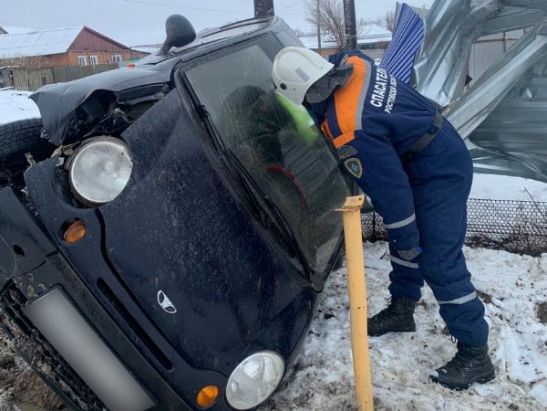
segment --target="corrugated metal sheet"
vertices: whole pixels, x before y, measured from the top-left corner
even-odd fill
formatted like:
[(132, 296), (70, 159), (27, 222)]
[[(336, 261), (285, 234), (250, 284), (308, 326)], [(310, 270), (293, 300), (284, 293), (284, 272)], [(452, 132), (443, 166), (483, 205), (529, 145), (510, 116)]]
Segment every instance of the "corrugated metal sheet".
[(398, 7), (393, 39), (381, 62), (380, 66), (392, 74), (405, 83), (409, 83), (412, 75), (415, 58), (423, 43), (425, 34), (424, 31), (424, 22), (416, 12), (406, 4), (401, 5), (403, 6)]
[[(425, 45), (415, 65), (418, 91), (446, 107), (445, 114), (467, 141), (475, 162), (475, 168), (481, 171), (514, 175), (547, 181), (547, 73), (545, 69), (547, 60), (547, 2), (543, 0), (436, 0), (428, 15)], [(473, 82), (466, 86), (469, 67), (474, 78)], [(505, 43), (498, 33), (506, 33), (509, 40)], [(487, 40), (473, 46), (478, 39)], [(522, 29), (527, 29), (521, 38)]]

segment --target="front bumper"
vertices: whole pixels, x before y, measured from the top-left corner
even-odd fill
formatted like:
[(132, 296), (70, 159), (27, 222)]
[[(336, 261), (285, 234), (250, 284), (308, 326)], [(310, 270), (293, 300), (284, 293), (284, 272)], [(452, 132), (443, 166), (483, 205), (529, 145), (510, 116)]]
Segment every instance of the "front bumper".
[[(130, 338), (114, 320), (112, 316), (71, 267), (10, 188), (0, 190), (0, 280), (2, 287), (0, 294), (0, 320), (5, 332), (21, 355), (35, 370), (73, 409), (94, 410), (106, 408), (103, 402), (89, 387), (37, 328), (26, 314), (28, 306), (54, 290), (60, 290), (84, 321), (120, 362), (136, 382), (156, 405), (150, 410), (190, 410), (194, 408), (176, 392), (152, 363), (143, 355), (142, 348), (144, 336)], [(196, 379), (195, 386), (187, 386), (186, 398), (195, 398), (200, 383), (225, 386), (225, 378), (214, 372), (198, 370), (184, 377)], [(230, 409), (221, 398), (210, 410)], [(128, 315), (114, 300), (109, 309), (122, 311), (121, 316)], [(90, 353), (82, 350), (80, 355), (85, 356)], [(114, 297), (106, 292), (105, 297)], [(177, 374), (175, 369), (170, 374)]]

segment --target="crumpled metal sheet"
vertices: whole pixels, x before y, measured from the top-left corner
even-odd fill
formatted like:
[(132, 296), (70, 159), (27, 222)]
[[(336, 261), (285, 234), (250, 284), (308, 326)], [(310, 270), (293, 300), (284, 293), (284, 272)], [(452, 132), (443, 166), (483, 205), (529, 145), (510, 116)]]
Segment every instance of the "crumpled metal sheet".
[(395, 20), (395, 27), (393, 34), (392, 40), (382, 59), (380, 66), (401, 81), (409, 85), (413, 72), (414, 61), (423, 43), (425, 34), (425, 24), (421, 17), (412, 8), (406, 4), (400, 5), (398, 2)]
[[(444, 113), (467, 141), (478, 171), (514, 175), (541, 180), (547, 182), (547, 88), (547, 77), (543, 68), (547, 62), (547, 2), (543, 0), (436, 0), (427, 18), (425, 43), (414, 65), (416, 89), (445, 108)], [(481, 37), (523, 28), (527, 31), (501, 58), (480, 77), (467, 86), (468, 63), (473, 43)]]

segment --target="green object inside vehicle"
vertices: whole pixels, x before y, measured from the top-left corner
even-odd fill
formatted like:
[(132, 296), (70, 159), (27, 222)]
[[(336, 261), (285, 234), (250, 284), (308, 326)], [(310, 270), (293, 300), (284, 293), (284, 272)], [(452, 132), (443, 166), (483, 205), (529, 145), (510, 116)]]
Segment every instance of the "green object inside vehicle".
[(286, 97), (276, 92), (276, 98), (280, 104), (293, 120), (296, 127), (297, 134), (308, 144), (314, 144), (320, 136), (320, 132), (312, 117), (303, 105), (298, 105), (296, 104)]

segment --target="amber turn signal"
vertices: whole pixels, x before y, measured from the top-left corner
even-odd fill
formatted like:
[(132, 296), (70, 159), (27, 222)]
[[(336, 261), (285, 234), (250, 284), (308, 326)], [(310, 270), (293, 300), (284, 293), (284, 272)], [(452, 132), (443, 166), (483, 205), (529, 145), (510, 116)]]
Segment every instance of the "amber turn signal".
[(64, 241), (70, 244), (74, 244), (78, 242), (86, 236), (87, 232), (85, 222), (79, 219), (74, 221), (67, 224), (63, 236)]
[(196, 400), (197, 405), (203, 408), (207, 408), (213, 405), (217, 401), (219, 394), (219, 388), (213, 385), (209, 385), (202, 388), (198, 394)]

